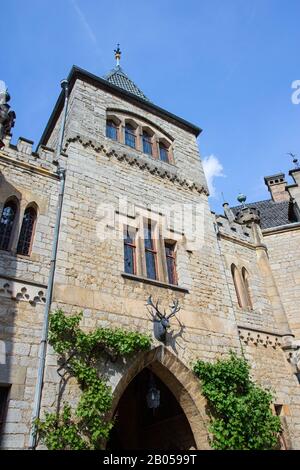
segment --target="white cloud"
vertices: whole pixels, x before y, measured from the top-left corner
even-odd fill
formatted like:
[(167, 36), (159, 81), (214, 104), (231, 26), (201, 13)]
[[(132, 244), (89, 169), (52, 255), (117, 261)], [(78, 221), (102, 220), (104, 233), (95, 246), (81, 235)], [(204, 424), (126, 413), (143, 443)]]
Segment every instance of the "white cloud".
[(96, 46), (97, 44), (97, 39), (94, 32), (92, 28), (88, 22), (83, 12), (79, 6), (76, 0), (70, 0), (72, 5), (74, 8), (79, 18), (81, 23), (90, 39)]
[(5, 92), (7, 88), (5, 82), (1, 80), (0, 81), (0, 93), (4, 93)]
[(214, 154), (211, 155), (203, 158), (203, 167), (204, 171), (207, 181), (210, 194), (213, 198), (216, 194), (216, 189), (214, 185), (214, 179), (217, 177), (226, 177), (223, 173), (223, 167), (219, 160)]

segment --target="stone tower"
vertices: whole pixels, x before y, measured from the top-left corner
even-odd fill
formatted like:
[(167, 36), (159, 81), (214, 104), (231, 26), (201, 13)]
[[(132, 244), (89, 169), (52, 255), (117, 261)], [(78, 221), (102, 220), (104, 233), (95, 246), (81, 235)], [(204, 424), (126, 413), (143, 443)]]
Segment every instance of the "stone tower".
[[(290, 219), (278, 229), (262, 226), (262, 213), (256, 205), (230, 209), (225, 203), (225, 216), (211, 214), (208, 202), (208, 191), (196, 140), (201, 131), (198, 127), (152, 103), (119, 66), (119, 58), (116, 67), (103, 79), (75, 66), (68, 76), (68, 104), (64, 132), (60, 134), (64, 117), (64, 94), (60, 95), (39, 143), (37, 152), (32, 152), (32, 142), (21, 137), (15, 147), (6, 139), (0, 152), (2, 231), (5, 217), (11, 218), (10, 233), (2, 243), (0, 272), (2, 362), (0, 366), (0, 381), (4, 422), (2, 448), (28, 448), (30, 424), (38, 371), (38, 351), (49, 283), (49, 271), (60, 184), (57, 166), (64, 169), (65, 177), (51, 309), (61, 308), (68, 314), (83, 311), (82, 328), (88, 330), (101, 326), (118, 326), (150, 333), (153, 338), (153, 349), (130, 360), (110, 367), (109, 379), (114, 391), (114, 409), (119, 415), (119, 424), (112, 439), (123, 449), (148, 448), (208, 449), (208, 419), (198, 382), (191, 372), (191, 363), (196, 359), (213, 360), (232, 350), (245, 352), (258, 382), (273, 389), (276, 397), (275, 409), (280, 411), (284, 429), (284, 447), (300, 449), (300, 389), (297, 377), (297, 349), (300, 345), (295, 338), (299, 332), (299, 254), (290, 251), (290, 243), (299, 243), (299, 219)], [(166, 415), (141, 423), (138, 417), (143, 415), (144, 397), (134, 394), (146, 384), (150, 370), (170, 405)], [(153, 336), (153, 324), (145, 305), (149, 295), (165, 309), (176, 299), (182, 308), (174, 319), (164, 342)], [(60, 379), (57, 370), (57, 357), (48, 346), (42, 398), (42, 411), (54, 409), (57, 403)], [(284, 193), (281, 180), (274, 203), (299, 206), (298, 170), (293, 172), (295, 183)], [(77, 387), (71, 386), (65, 388), (63, 399), (76, 403)], [(280, 245), (290, 261), (288, 272), (282, 267)], [(28, 221), (30, 210), (31, 236), (26, 238), (22, 229)], [(288, 294), (285, 288), (287, 282), (293, 286)], [(62, 151), (56, 152), (62, 136)], [(125, 409), (131, 409), (130, 421)]]

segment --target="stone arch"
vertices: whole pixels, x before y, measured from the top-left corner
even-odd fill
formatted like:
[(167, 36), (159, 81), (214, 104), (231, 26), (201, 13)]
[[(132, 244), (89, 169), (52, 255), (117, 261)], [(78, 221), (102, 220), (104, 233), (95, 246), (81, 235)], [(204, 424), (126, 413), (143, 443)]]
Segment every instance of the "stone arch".
[(123, 374), (114, 389), (113, 400), (111, 415), (113, 416), (117, 408), (120, 399), (131, 381), (146, 367), (152, 370), (172, 392), (182, 409), (189, 423), (197, 448), (203, 450), (210, 449), (208, 428), (209, 421), (206, 411), (206, 407), (207, 403), (200, 390), (199, 380), (193, 374), (179, 359), (163, 346), (160, 346), (145, 353), (138, 354), (133, 361), (127, 365)]

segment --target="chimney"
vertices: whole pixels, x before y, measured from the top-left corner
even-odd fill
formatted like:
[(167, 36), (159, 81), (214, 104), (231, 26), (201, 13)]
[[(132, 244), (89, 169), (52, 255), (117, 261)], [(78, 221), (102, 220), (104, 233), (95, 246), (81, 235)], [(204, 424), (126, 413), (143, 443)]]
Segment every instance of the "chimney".
[(286, 186), (287, 184), (285, 180), (285, 174), (283, 173), (273, 175), (264, 177), (265, 184), (266, 184), (271, 194), (273, 202), (277, 202), (288, 201), (290, 198), (288, 191), (286, 191)]

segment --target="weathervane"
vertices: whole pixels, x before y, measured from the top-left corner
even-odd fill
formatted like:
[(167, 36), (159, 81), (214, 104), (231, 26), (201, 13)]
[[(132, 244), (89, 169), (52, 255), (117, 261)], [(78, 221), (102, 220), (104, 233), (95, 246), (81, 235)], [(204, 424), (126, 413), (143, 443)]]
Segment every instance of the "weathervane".
[(118, 48), (114, 50), (115, 54), (116, 64), (118, 67), (120, 64), (121, 52), (120, 48), (120, 44), (118, 42), (117, 47)]
[(178, 300), (173, 300), (173, 303), (170, 305), (171, 313), (167, 316), (165, 309), (163, 314), (158, 309), (159, 301), (157, 301), (155, 306), (152, 300), (152, 296), (150, 295), (147, 300), (146, 305), (151, 316), (153, 321), (153, 329), (155, 338), (159, 341), (164, 342), (166, 341), (166, 334), (167, 330), (170, 326), (169, 319), (174, 316), (181, 308)]
[(288, 155), (294, 160), (292, 160), (294, 164), (296, 169), (300, 169), (300, 166), (299, 161), (295, 153), (294, 155), (292, 152), (290, 152), (286, 154)]

